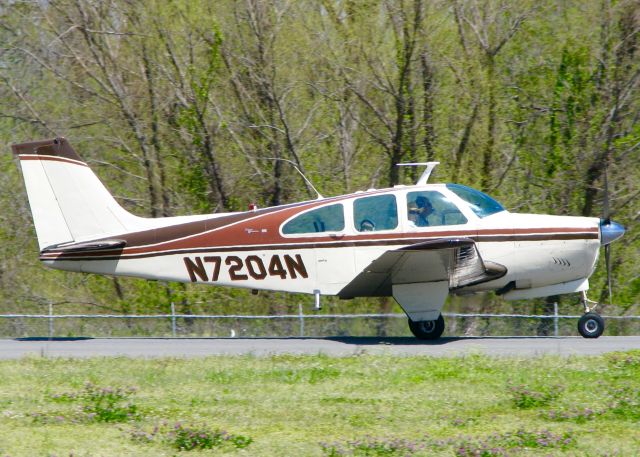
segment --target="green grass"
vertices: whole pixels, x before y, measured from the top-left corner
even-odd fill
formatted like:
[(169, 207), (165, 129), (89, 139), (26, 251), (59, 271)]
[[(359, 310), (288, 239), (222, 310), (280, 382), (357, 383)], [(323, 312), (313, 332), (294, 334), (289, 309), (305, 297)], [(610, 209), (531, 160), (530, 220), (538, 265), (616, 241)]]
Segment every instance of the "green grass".
[(324, 356), (214, 357), (199, 359), (155, 359), (97, 358), (84, 360), (33, 358), (0, 362), (0, 456), (161, 456), (184, 455), (304, 456), (354, 455), (363, 456), (446, 455), (637, 455), (640, 451), (640, 350), (595, 357), (496, 358), (472, 356), (448, 358), (372, 356), (333, 358)]

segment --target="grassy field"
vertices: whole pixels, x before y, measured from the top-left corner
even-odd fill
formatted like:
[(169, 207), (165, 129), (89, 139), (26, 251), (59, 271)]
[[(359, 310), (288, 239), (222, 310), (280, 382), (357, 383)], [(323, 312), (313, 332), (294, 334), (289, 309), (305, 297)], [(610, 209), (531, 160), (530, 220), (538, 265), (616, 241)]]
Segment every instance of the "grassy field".
[(34, 358), (0, 362), (0, 456), (185, 456), (216, 455), (277, 456), (534, 455), (639, 455), (640, 447), (640, 350), (597, 357), (515, 359), (474, 356), (447, 358), (369, 356), (334, 358), (322, 356), (232, 357), (138, 360), (115, 358), (79, 360)]

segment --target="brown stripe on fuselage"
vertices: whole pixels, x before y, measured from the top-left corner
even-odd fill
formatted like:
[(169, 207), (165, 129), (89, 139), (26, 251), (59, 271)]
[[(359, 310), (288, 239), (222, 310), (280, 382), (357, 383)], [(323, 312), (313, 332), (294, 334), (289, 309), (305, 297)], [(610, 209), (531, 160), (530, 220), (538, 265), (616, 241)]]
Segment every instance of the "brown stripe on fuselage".
[[(333, 248), (379, 246), (404, 246), (423, 242), (430, 239), (442, 239), (446, 237), (435, 236), (431, 233), (421, 237), (384, 239), (359, 239), (344, 241), (330, 241), (298, 243), (270, 244), (244, 246), (240, 245), (230, 246), (212, 246), (197, 248), (133, 253), (114, 256), (112, 251), (95, 251), (88, 255), (84, 253), (63, 253), (50, 252), (41, 256), (40, 260), (98, 260), (133, 259), (178, 254), (236, 252), (246, 252), (261, 250), (295, 250), (325, 248)], [(500, 235), (496, 234), (477, 236), (470, 235), (466, 237), (476, 242), (503, 242), (526, 241), (540, 241), (594, 239), (598, 239), (597, 233), (583, 232), (569, 233), (553, 233), (545, 234), (535, 233), (516, 235)], [(463, 235), (449, 235), (445, 238), (457, 238)]]
[[(291, 217), (307, 209), (349, 198), (351, 196), (341, 196), (315, 201), (298, 203), (215, 217), (198, 221), (184, 223), (170, 226), (118, 235), (117, 238), (126, 241), (126, 247), (122, 254), (137, 254), (146, 252), (231, 246), (239, 244), (264, 244), (285, 243), (291, 240), (280, 236), (279, 229), (281, 223)], [(97, 242), (108, 240), (114, 237), (93, 240)], [(326, 236), (312, 238), (318, 240), (326, 240)], [(310, 241), (310, 237), (300, 237), (301, 240)], [(91, 254), (100, 253), (96, 251)]]
[[(529, 240), (598, 238), (598, 227), (574, 228), (569, 227), (533, 228), (516, 229), (512, 228), (476, 229), (448, 227), (426, 232), (365, 232), (357, 234), (308, 234), (304, 236), (282, 236), (279, 230), (285, 221), (303, 212), (322, 205), (337, 203), (360, 196), (351, 194), (336, 197), (214, 217), (202, 220), (142, 231), (117, 235), (117, 239), (126, 241), (125, 248), (117, 254), (111, 250), (84, 252), (56, 252), (54, 248), (41, 258), (133, 258), (162, 255), (179, 252), (211, 252), (276, 249), (309, 249), (323, 246), (328, 247), (411, 244), (434, 238), (461, 237), (470, 238), (476, 241), (502, 241)], [(368, 192), (366, 196), (379, 193), (386, 193), (390, 189), (382, 189), (375, 192)], [(114, 237), (91, 240), (98, 243)]]
[[(127, 243), (125, 253), (136, 252), (140, 249), (154, 248), (151, 250), (194, 248), (213, 246), (225, 246), (241, 244), (263, 244), (286, 243), (295, 240), (305, 241), (314, 240), (327, 240), (327, 235), (312, 237), (307, 236), (299, 237), (284, 237), (280, 235), (280, 226), (288, 219), (304, 211), (328, 204), (337, 203), (352, 198), (358, 194), (351, 194), (312, 201), (294, 203), (276, 207), (272, 207), (176, 225), (126, 234), (118, 235), (118, 239), (124, 239)], [(366, 195), (388, 192), (388, 188), (375, 192), (370, 192)], [(377, 236), (383, 238), (389, 238), (388, 234)]]
[[(277, 207), (266, 208), (253, 211), (226, 215), (198, 221), (184, 223), (171, 226), (120, 235), (117, 237), (126, 241), (125, 253), (138, 253), (140, 249), (151, 250), (177, 248), (176, 243), (185, 247), (203, 247), (197, 245), (205, 239), (210, 242), (209, 238), (215, 238), (213, 246), (223, 246), (230, 243), (256, 241), (243, 238), (253, 235), (245, 231), (249, 226), (265, 219), (265, 217), (278, 212), (297, 214), (303, 205), (305, 210), (328, 202), (324, 200), (320, 202), (306, 202)], [(227, 231), (238, 231), (235, 224), (239, 224), (241, 233), (236, 235), (223, 233)], [(290, 216), (274, 218), (278, 221), (282, 221)]]
[(517, 241), (541, 241), (564, 240), (593, 239), (598, 239), (598, 234), (589, 232), (576, 232), (572, 233), (539, 234), (527, 234), (506, 236), (500, 235), (481, 235), (473, 239), (479, 242), (494, 242)]
[[(522, 235), (532, 236), (532, 239), (549, 239), (549, 234), (556, 234), (554, 239), (569, 239), (560, 236), (584, 238), (586, 233), (597, 239), (597, 228), (549, 228), (458, 230), (441, 230), (425, 232), (399, 233), (375, 233), (369, 232), (351, 235), (325, 235), (285, 237), (280, 234), (280, 226), (288, 219), (306, 210), (333, 202), (338, 202), (352, 196), (343, 196), (319, 201), (298, 203), (290, 205), (240, 213), (166, 227), (120, 235), (116, 238), (125, 240), (126, 247), (121, 254), (128, 256), (162, 252), (193, 251), (205, 249), (223, 249), (247, 246), (259, 246), (255, 249), (266, 249), (270, 246), (284, 246), (291, 248), (295, 245), (311, 245), (340, 242), (358, 243), (373, 241), (378, 245), (388, 243), (390, 239), (401, 239), (404, 243), (409, 239), (417, 238), (421, 240), (436, 237), (465, 237), (485, 241), (491, 241), (490, 237), (500, 242), (504, 241), (523, 240)], [(64, 257), (73, 257), (70, 252)], [(100, 255), (97, 250), (93, 255)], [(81, 256), (81, 252), (74, 255)]]

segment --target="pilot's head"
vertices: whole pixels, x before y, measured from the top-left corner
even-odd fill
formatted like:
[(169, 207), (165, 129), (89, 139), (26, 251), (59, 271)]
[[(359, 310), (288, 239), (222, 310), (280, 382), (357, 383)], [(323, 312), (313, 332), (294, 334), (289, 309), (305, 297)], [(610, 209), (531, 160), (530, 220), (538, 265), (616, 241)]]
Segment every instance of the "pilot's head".
[(360, 227), (360, 231), (373, 231), (375, 228), (375, 226), (373, 222), (367, 219), (364, 219), (361, 223)]
[(433, 212), (433, 208), (430, 201), (424, 196), (421, 195), (417, 197), (415, 201), (418, 208), (421, 213), (431, 214)]

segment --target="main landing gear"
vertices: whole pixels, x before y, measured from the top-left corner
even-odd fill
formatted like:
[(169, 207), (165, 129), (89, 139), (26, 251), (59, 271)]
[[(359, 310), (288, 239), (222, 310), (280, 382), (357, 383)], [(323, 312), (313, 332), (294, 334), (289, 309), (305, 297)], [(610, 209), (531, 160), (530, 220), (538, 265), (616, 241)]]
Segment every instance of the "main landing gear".
[[(594, 311), (598, 303), (588, 299), (585, 290), (581, 294), (581, 301), (585, 310), (585, 314), (578, 320), (578, 332), (585, 338), (598, 338), (603, 334), (605, 327), (604, 319)], [(441, 337), (444, 331), (445, 323), (441, 313), (436, 320), (426, 321), (408, 321), (410, 330), (417, 339), (424, 340), (435, 340)]]
[(413, 321), (409, 318), (409, 328), (415, 337), (422, 340), (434, 340), (440, 338), (445, 328), (445, 321), (441, 313), (436, 320), (426, 321)]
[(581, 336), (585, 338), (598, 338), (604, 331), (605, 326), (604, 319), (597, 313), (593, 312), (597, 306), (597, 302), (587, 299), (586, 291), (581, 291), (581, 300), (585, 310), (585, 314), (578, 320), (578, 330)]

